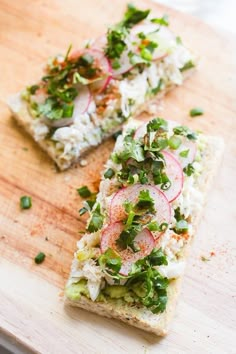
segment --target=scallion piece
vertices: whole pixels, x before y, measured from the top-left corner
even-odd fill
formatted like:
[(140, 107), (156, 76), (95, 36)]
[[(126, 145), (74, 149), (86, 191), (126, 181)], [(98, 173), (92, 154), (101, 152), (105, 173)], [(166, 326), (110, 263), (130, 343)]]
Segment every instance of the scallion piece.
[(178, 149), (181, 144), (181, 138), (178, 137), (174, 135), (173, 135), (169, 138), (168, 143), (169, 147), (174, 150)]
[(115, 175), (115, 173), (113, 169), (111, 168), (110, 168), (104, 173), (104, 177), (110, 179)]
[(41, 264), (44, 260), (46, 256), (43, 252), (39, 252), (38, 254), (34, 259), (35, 263), (37, 264)]
[(189, 113), (191, 117), (200, 116), (198, 115), (203, 115), (204, 113), (203, 109), (199, 107), (194, 107), (196, 108), (192, 108)]
[(77, 189), (78, 194), (83, 198), (85, 198), (90, 197), (92, 193), (91, 192), (88, 188), (87, 186), (83, 186), (83, 187)]
[(21, 209), (30, 209), (32, 205), (32, 202), (31, 197), (27, 196), (22, 196), (20, 199), (20, 205)]

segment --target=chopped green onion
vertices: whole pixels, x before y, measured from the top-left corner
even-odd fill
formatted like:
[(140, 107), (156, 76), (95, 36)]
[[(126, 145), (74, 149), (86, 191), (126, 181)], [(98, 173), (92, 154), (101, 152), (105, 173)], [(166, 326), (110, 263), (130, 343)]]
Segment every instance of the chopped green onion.
[(104, 173), (104, 177), (110, 179), (115, 175), (115, 171), (111, 168), (110, 168)]
[(178, 137), (174, 135), (170, 137), (168, 141), (168, 144), (170, 148), (174, 150), (178, 149), (181, 144), (181, 139)]
[(204, 112), (202, 108), (198, 107), (194, 107), (196, 108), (191, 109), (189, 113), (191, 117), (200, 116), (198, 115), (203, 115)]
[(188, 149), (186, 150), (184, 150), (179, 153), (179, 156), (186, 158), (188, 155), (190, 150)]
[(32, 205), (32, 202), (31, 197), (27, 196), (22, 196), (20, 199), (20, 205), (21, 209), (30, 209)]
[(34, 259), (35, 263), (37, 264), (41, 264), (44, 260), (46, 256), (45, 255), (43, 252), (39, 252), (38, 254)]
[(187, 176), (191, 176), (195, 171), (195, 170), (192, 164), (188, 164), (183, 170), (184, 172)]
[(176, 223), (175, 230), (178, 233), (182, 233), (188, 231), (188, 224), (186, 220), (180, 220)]
[(79, 208), (79, 215), (81, 216), (84, 215), (87, 211), (88, 213), (88, 209), (84, 207), (83, 206), (80, 210)]
[(92, 193), (91, 192), (88, 188), (87, 186), (83, 186), (83, 187), (77, 189), (78, 194), (83, 198), (85, 198), (90, 197)]

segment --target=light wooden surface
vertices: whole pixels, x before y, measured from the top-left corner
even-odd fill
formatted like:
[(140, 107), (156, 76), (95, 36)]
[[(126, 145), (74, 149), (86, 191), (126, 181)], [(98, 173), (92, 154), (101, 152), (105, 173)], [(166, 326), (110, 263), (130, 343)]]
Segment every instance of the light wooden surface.
[[(235, 280), (235, 251), (236, 187), (235, 100), (236, 84), (235, 80), (236, 52), (235, 38), (214, 31), (197, 20), (147, 1), (135, 2), (146, 7), (151, 7), (160, 14), (169, 13), (172, 27), (202, 58), (198, 72), (182, 87), (169, 94), (163, 102), (158, 114), (166, 118), (175, 119), (212, 134), (224, 135), (226, 148), (223, 162), (213, 188), (194, 244), (186, 273), (178, 307), (171, 331), (166, 338), (161, 339), (115, 321), (105, 319), (78, 309), (65, 310), (60, 294), (67, 278), (73, 253), (79, 236), (78, 231), (84, 228), (84, 220), (78, 217), (78, 210), (82, 203), (75, 189), (85, 184), (95, 190), (99, 180), (99, 173), (113, 146), (113, 141), (108, 141), (88, 156), (88, 166), (84, 168), (79, 167), (63, 173), (56, 172), (52, 162), (22, 130), (17, 127), (4, 102), (7, 96), (40, 77), (42, 67), (47, 57), (65, 50), (70, 43), (79, 46), (85, 38), (103, 33), (106, 25), (119, 19), (126, 1), (92, 0), (69, 0), (65, 1), (25, 0), (18, 1), (0, 0), (0, 113), (0, 209), (0, 327), (3, 332), (23, 344), (34, 352), (59, 354), (80, 353), (235, 353)], [(32, 196), (33, 205), (31, 210), (19, 211), (19, 198), (24, 194)], [(201, 106), (206, 112), (202, 117), (188, 118), (188, 110), (195, 106)], [(40, 251), (46, 252), (46, 261), (41, 265), (34, 265), (33, 258)], [(201, 256), (209, 257), (209, 262), (202, 262)], [(216, 253), (210, 257), (210, 252)]]

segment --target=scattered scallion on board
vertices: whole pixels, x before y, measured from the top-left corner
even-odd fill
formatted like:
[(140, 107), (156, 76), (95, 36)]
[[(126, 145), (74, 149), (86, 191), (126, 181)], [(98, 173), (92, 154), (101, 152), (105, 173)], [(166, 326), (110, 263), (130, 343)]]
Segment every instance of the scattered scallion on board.
[(196, 108), (192, 108), (189, 113), (191, 117), (200, 116), (198, 115), (203, 115), (204, 113), (203, 109), (199, 107), (194, 107)]
[(90, 197), (92, 193), (91, 192), (88, 188), (87, 186), (83, 186), (83, 187), (77, 189), (78, 194), (83, 198), (85, 198)]
[(45, 255), (43, 252), (39, 252), (35, 258), (34, 259), (35, 263), (37, 264), (41, 264), (44, 260), (46, 256)]
[(31, 197), (27, 196), (22, 196), (20, 199), (20, 205), (21, 209), (27, 209), (31, 208), (32, 204), (32, 202)]

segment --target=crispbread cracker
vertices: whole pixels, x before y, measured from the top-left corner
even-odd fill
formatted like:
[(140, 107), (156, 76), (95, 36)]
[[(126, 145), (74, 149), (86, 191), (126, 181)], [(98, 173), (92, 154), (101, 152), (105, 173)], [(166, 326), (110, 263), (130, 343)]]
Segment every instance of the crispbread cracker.
[[(145, 307), (130, 306), (126, 303), (118, 300), (108, 299), (107, 302), (94, 302), (83, 296), (77, 301), (72, 301), (66, 298), (66, 304), (77, 307), (80, 307), (87, 310), (109, 318), (114, 318), (146, 331), (154, 333), (159, 336), (163, 336), (167, 334), (170, 322), (174, 312), (182, 279), (184, 277), (180, 277), (177, 279), (171, 281), (168, 287), (168, 300), (166, 310), (160, 314), (154, 314)], [(208, 140), (204, 155), (202, 159), (203, 170), (202, 174), (198, 177), (197, 182), (198, 188), (203, 192), (204, 198), (202, 206), (202, 210), (207, 199), (207, 195), (213, 181), (216, 172), (221, 161), (222, 153), (223, 155), (224, 144), (222, 139), (218, 137), (208, 136)], [(191, 215), (191, 222), (195, 235), (201, 215), (202, 214), (197, 212)], [(189, 250), (192, 238), (191, 237), (184, 247), (182, 256), (182, 260), (186, 260)]]

